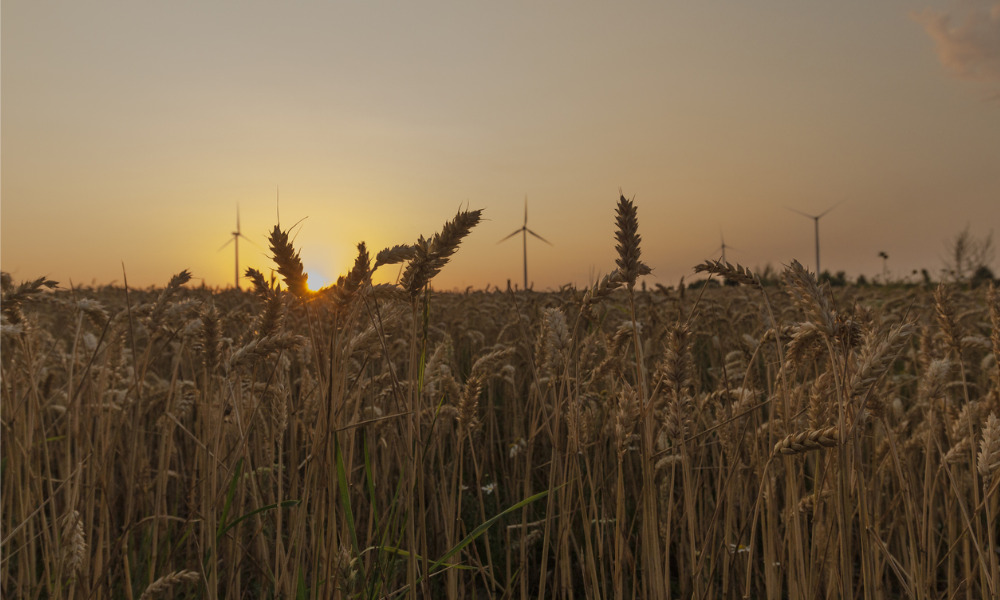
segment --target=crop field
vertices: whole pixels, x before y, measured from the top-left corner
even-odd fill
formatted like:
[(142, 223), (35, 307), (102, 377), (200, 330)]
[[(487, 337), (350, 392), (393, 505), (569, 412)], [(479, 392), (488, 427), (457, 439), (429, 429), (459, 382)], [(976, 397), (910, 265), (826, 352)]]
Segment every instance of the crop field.
[[(697, 271), (730, 285), (644, 289), (637, 208), (623, 197), (617, 205), (617, 245), (607, 242), (617, 267), (587, 290), (445, 292), (433, 291), (433, 279), (481, 218), (479, 211), (461, 211), (435, 235), (370, 255), (362, 243), (353, 269), (331, 288), (311, 293), (289, 234), (276, 227), (269, 238), (277, 276), (247, 272), (249, 291), (197, 289), (183, 271), (160, 289), (55, 289), (45, 278), (18, 284), (4, 275), (2, 306), (0, 591), (5, 598), (994, 598), (1000, 596), (1000, 293), (991, 287), (827, 287), (795, 261), (772, 283), (741, 266), (706, 261)], [(397, 284), (371, 284), (374, 269), (403, 267)]]

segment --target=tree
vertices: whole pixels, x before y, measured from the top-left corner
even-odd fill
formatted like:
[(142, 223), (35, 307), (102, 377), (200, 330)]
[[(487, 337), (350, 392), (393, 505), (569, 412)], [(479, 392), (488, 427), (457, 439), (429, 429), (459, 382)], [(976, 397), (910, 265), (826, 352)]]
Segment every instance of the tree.
[(993, 236), (992, 231), (984, 237), (978, 238), (972, 235), (967, 224), (966, 228), (945, 243), (947, 253), (943, 260), (945, 276), (957, 282), (969, 281), (974, 274), (982, 267), (990, 268), (994, 255)]
[(841, 287), (846, 285), (846, 273), (843, 271), (839, 271), (835, 274), (831, 274), (828, 270), (822, 273), (819, 277), (819, 281), (822, 282), (828, 283), (833, 287)]
[(996, 281), (996, 277), (994, 276), (993, 272), (989, 267), (982, 265), (976, 269), (975, 273), (972, 275), (971, 282), (972, 287), (977, 287), (980, 285), (984, 285)]

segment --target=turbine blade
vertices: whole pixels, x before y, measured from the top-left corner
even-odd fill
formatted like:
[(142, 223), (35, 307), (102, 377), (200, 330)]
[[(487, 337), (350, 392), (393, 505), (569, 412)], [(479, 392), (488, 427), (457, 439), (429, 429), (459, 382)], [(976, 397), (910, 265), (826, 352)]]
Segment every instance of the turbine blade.
[(241, 233), (240, 232), (239, 237), (242, 238), (248, 242), (259, 248), (263, 249), (264, 248), (251, 239)]
[(843, 200), (839, 202), (830, 207), (815, 217), (816, 219), (820, 218), (825, 215), (844, 202)]
[(799, 214), (808, 218), (812, 218), (813, 219), (818, 218), (814, 215), (811, 215), (790, 207), (785, 206), (786, 209)]
[(527, 200), (527, 196), (525, 196), (524, 209), (524, 224), (525, 228), (528, 220), (528, 211)]
[(523, 228), (515, 231), (497, 242), (498, 244), (509, 239), (522, 232)]
[(231, 239), (221, 246), (217, 251), (220, 251), (227, 247), (230, 244), (234, 242), (235, 238), (234, 236), (234, 239)]
[(526, 231), (537, 238), (550, 245), (554, 245), (553, 244), (541, 236), (529, 229), (525, 228)]
[(240, 231), (240, 217), (239, 204), (237, 204), (237, 223), (236, 232), (238, 236)]

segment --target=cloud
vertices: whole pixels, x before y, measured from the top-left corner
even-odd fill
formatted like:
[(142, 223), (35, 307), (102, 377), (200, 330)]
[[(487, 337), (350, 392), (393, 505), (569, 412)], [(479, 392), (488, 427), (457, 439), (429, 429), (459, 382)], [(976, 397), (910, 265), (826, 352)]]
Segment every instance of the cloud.
[(940, 61), (954, 76), (967, 80), (994, 83), (1000, 83), (1000, 0), (965, 0), (956, 2), (946, 13), (928, 10), (911, 15), (913, 19), (922, 25), (935, 44)]

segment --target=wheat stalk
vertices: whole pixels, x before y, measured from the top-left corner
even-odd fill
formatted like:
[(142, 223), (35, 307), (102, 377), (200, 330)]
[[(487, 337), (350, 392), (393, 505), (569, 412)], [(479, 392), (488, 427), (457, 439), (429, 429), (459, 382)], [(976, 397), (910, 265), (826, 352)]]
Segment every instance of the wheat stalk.
[(308, 276), (304, 271), (304, 267), (298, 252), (294, 249), (287, 232), (281, 230), (279, 226), (275, 225), (269, 236), (269, 241), (274, 261), (278, 267), (278, 272), (282, 277), (289, 291), (297, 298), (305, 300), (308, 296)]
[(415, 253), (415, 248), (411, 245), (396, 245), (385, 249), (377, 253), (375, 262), (372, 268), (372, 273), (380, 266), (384, 265), (397, 264), (404, 261), (412, 259)]
[(813, 274), (807, 271), (797, 260), (793, 260), (791, 264), (786, 268), (783, 275), (787, 285), (786, 288), (794, 301), (812, 322), (819, 326), (825, 335), (830, 336), (834, 333), (834, 318), (832, 309), (826, 293), (828, 286), (818, 286)]
[(877, 415), (881, 414), (882, 406), (879, 398), (874, 395), (873, 388), (897, 358), (903, 346), (916, 329), (912, 323), (900, 323), (892, 326), (882, 337), (874, 333), (866, 337), (858, 362), (858, 366), (852, 373), (847, 387), (851, 397), (861, 399), (865, 408)]
[(23, 282), (15, 287), (9, 274), (5, 272), (2, 275), (2, 299), (0, 299), (0, 310), (7, 318), (10, 323), (16, 325), (22, 321), (23, 317), (20, 308), (29, 299), (37, 296), (42, 292), (42, 288), (54, 289), (58, 286), (58, 282), (41, 277), (29, 282)]
[(839, 443), (837, 426), (832, 426), (821, 429), (808, 429), (794, 434), (790, 434), (775, 444), (773, 454), (793, 455), (823, 448), (835, 447)]
[(638, 277), (650, 273), (651, 269), (640, 261), (641, 252), (640, 247), (641, 237), (637, 231), (638, 227), (637, 210), (632, 200), (627, 199), (621, 194), (616, 211), (617, 230), (616, 234), (618, 258), (616, 262), (623, 281), (628, 289), (633, 289)]
[(995, 414), (991, 413), (988, 418), (986, 426), (983, 430), (977, 465), (978, 471), (984, 481), (984, 486), (988, 486), (1000, 471), (1000, 421)]
[(71, 577), (76, 575), (83, 563), (87, 547), (83, 526), (79, 511), (73, 510), (65, 515), (63, 519), (62, 542), (62, 554), (64, 574)]
[(624, 279), (619, 269), (615, 269), (598, 280), (584, 295), (582, 302), (582, 310), (586, 313), (594, 302), (609, 297), (613, 291), (621, 287), (624, 281)]
[(201, 576), (198, 572), (191, 570), (182, 570), (168, 574), (157, 579), (149, 585), (140, 597), (140, 600), (149, 600), (155, 596), (169, 592), (175, 586), (183, 584), (196, 582), (201, 580)]
[(759, 277), (748, 268), (739, 264), (733, 264), (729, 262), (724, 262), (720, 260), (707, 260), (693, 268), (696, 273), (708, 272), (707, 273), (720, 276), (729, 281), (752, 286), (758, 288), (762, 287)]
[(991, 333), (990, 337), (995, 364), (996, 380), (996, 389), (1000, 394), (1000, 292), (995, 285), (991, 282), (987, 295), (987, 302), (989, 310), (991, 329)]
[[(440, 233), (434, 235), (430, 241), (421, 236), (413, 247), (413, 254), (408, 263), (401, 280), (401, 286), (414, 298), (444, 266), (456, 251), (461, 242), (480, 221), (482, 209), (471, 211), (459, 211), (455, 218), (445, 223)], [(382, 258), (387, 259), (401, 256), (409, 252), (398, 251), (395, 257), (386, 256)]]

